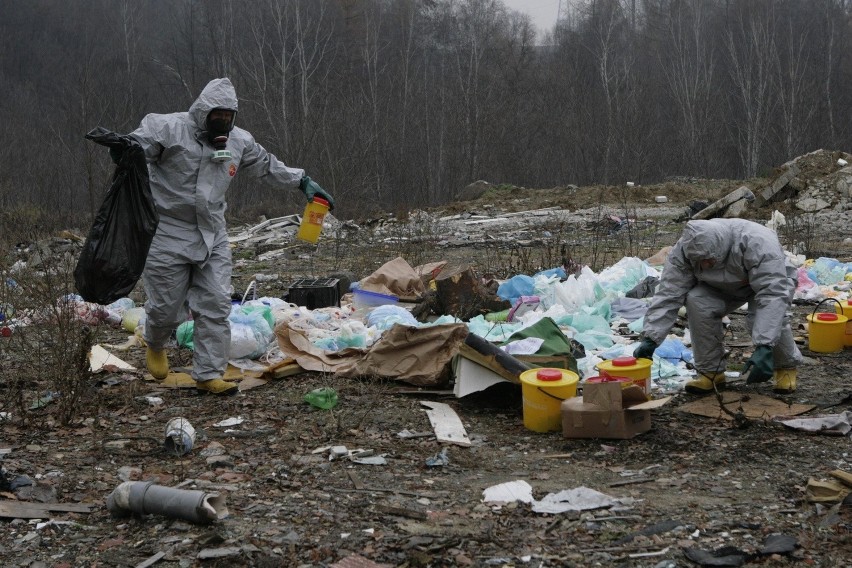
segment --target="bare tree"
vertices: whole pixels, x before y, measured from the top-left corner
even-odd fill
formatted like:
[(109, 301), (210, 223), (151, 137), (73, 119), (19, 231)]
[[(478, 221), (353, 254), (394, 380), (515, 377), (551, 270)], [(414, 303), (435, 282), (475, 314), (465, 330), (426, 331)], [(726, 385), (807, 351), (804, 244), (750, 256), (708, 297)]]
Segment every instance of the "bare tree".
[(765, 0), (756, 1), (738, 6), (738, 12), (728, 19), (728, 28), (726, 32), (726, 44), (730, 67), (731, 90), (729, 100), (732, 112), (731, 125), (737, 137), (737, 146), (745, 176), (752, 177), (756, 175), (761, 162), (763, 147), (767, 137), (770, 117), (774, 103), (772, 85), (772, 57), (775, 50), (775, 12), (771, 1)]
[(777, 94), (780, 113), (780, 134), (783, 142), (784, 154), (782, 158), (786, 160), (796, 156), (804, 150), (805, 132), (816, 111), (816, 107), (805, 107), (804, 102), (808, 94), (811, 63), (809, 46), (812, 41), (810, 24), (807, 20), (807, 11), (794, 10), (791, 2), (786, 2), (784, 18), (784, 29), (786, 33), (781, 35), (786, 41), (782, 46), (780, 40), (774, 44), (775, 88)]
[(618, 118), (626, 101), (624, 97), (631, 77), (635, 53), (628, 44), (629, 22), (619, 0), (591, 0), (588, 7), (589, 13), (589, 30), (587, 47), (595, 64), (603, 99), (606, 124), (605, 140), (602, 161), (602, 183), (609, 183), (612, 172), (612, 159), (619, 136), (618, 127)]
[(659, 3), (658, 11), (665, 17), (666, 46), (657, 53), (666, 79), (666, 84), (676, 104), (680, 120), (679, 137), (681, 142), (678, 146), (684, 166), (690, 167), (701, 163), (706, 174), (707, 164), (703, 145), (709, 122), (715, 69), (715, 61), (710, 43), (707, 36), (709, 24), (707, 16), (708, 4), (706, 0), (672, 0)]

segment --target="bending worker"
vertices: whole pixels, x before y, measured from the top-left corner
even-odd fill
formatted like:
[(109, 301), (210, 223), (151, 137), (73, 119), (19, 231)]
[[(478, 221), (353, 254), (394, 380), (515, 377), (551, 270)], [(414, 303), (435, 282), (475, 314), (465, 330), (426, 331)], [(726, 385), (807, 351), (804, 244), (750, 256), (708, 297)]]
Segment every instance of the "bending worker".
[(713, 219), (688, 222), (680, 238), (667, 257), (660, 282), (645, 317), (641, 343), (634, 352), (634, 356), (649, 358), (666, 337), (677, 318), (679, 309), (685, 304), (698, 377), (686, 384), (685, 391), (695, 394), (706, 394), (725, 384), (725, 359), (722, 318), (747, 302), (748, 310), (746, 321), (755, 348), (743, 371), (749, 371), (748, 383), (763, 382), (775, 377), (774, 391), (780, 393), (792, 393), (796, 387), (796, 368), (802, 357), (794, 341), (790, 324), (790, 307), (797, 284), (797, 271), (787, 261), (776, 234), (762, 225), (744, 219)]
[(220, 394), (237, 392), (237, 384), (222, 379), (229, 357), (232, 259), (226, 232), (225, 213), (226, 208), (225, 193), (235, 175), (250, 176), (278, 189), (299, 188), (310, 199), (315, 195), (325, 198), (333, 208), (333, 198), (299, 169), (288, 167), (258, 144), (250, 133), (234, 125), (238, 107), (236, 91), (228, 78), (211, 80), (186, 112), (167, 114), (148, 114), (131, 136), (141, 144), (147, 159), (152, 192), (160, 219), (147, 259), (142, 278), (147, 298), (145, 309), (147, 318), (143, 336), (147, 344), (146, 361), (149, 372), (158, 380), (167, 377), (169, 365), (165, 348), (173, 330), (186, 319), (187, 306), (194, 319), (194, 349), (192, 375), (198, 390)]

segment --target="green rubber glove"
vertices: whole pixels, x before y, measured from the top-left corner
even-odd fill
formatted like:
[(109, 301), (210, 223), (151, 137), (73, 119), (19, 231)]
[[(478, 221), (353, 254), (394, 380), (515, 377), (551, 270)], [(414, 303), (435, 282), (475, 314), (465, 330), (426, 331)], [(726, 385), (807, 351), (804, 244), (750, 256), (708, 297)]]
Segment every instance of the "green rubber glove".
[(651, 359), (655, 350), (659, 346), (655, 342), (645, 337), (640, 344), (634, 351), (633, 356), (637, 358), (642, 358)]
[(317, 196), (328, 201), (330, 210), (334, 210), (334, 201), (330, 194), (308, 176), (305, 176), (301, 179), (299, 187), (307, 197), (308, 201), (312, 200), (314, 196)]
[(749, 375), (747, 379), (747, 384), (765, 382), (772, 378), (774, 369), (772, 347), (763, 345), (757, 347), (752, 355), (746, 363), (743, 369), (743, 373), (750, 371)]

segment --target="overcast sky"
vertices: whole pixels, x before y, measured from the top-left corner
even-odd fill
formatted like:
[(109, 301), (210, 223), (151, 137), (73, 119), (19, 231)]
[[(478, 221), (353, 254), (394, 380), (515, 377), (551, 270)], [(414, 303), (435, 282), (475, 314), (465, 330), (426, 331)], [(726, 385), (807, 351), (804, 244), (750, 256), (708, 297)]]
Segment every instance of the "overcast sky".
[(503, 0), (504, 4), (510, 9), (528, 14), (531, 18), (533, 23), (538, 29), (540, 33), (550, 30), (556, 22), (558, 14), (559, 0)]

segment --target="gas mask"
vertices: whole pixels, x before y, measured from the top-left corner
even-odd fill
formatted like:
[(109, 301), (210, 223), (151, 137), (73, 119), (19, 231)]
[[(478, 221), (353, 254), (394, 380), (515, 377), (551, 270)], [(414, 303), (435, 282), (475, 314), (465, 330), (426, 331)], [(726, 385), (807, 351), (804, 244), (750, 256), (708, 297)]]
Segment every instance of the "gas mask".
[(206, 122), (208, 140), (215, 149), (211, 157), (212, 161), (220, 163), (231, 159), (231, 154), (227, 147), (229, 132), (233, 129), (235, 116), (235, 112), (225, 109), (213, 109), (208, 115)]

